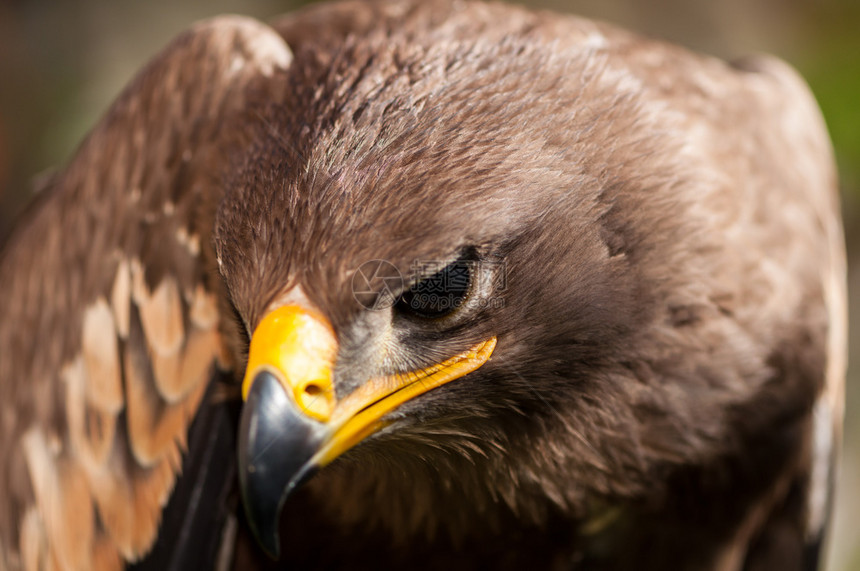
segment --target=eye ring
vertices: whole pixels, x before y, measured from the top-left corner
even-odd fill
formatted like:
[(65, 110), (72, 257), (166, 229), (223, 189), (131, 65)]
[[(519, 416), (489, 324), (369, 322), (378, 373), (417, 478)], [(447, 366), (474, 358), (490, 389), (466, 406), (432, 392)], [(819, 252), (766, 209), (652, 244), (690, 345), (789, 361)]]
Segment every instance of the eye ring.
[(467, 303), (472, 294), (474, 283), (473, 259), (462, 257), (447, 265), (439, 271), (418, 281), (401, 293), (394, 306), (396, 312), (406, 316), (424, 320), (438, 320), (453, 314)]

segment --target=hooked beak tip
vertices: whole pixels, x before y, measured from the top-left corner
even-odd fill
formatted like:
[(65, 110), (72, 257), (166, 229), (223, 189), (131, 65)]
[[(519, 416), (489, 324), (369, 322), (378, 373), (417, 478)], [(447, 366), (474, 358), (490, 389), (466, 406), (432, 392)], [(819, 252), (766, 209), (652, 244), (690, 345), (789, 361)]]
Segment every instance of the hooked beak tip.
[(311, 461), (323, 442), (326, 433), (324, 425), (304, 415), (292, 401), (277, 378), (269, 371), (261, 371), (255, 376), (241, 415), (238, 452), (240, 487), (249, 523), (260, 544), (270, 556), (277, 559), (280, 551), (279, 528), (280, 513), (288, 495), (316, 472), (316, 466)]

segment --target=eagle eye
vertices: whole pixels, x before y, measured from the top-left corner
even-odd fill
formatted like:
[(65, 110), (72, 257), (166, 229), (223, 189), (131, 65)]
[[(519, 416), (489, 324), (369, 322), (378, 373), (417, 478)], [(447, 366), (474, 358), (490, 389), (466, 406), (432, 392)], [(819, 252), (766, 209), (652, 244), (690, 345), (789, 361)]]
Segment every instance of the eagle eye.
[(444, 267), (440, 270), (416, 282), (402, 293), (395, 304), (395, 310), (404, 315), (427, 319), (437, 319), (445, 317), (455, 312), (466, 302), (471, 292), (473, 283), (473, 267), (474, 262), (470, 259), (458, 259)]

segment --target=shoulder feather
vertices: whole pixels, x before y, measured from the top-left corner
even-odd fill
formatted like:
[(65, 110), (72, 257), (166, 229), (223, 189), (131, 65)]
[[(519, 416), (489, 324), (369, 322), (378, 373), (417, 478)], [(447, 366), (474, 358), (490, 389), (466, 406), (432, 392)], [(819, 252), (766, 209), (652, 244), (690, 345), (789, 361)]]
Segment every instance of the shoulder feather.
[(236, 346), (222, 339), (231, 326), (218, 316), (228, 304), (215, 265), (210, 236), (214, 209), (220, 198), (222, 165), (230, 165), (230, 150), (247, 143), (248, 117), (281, 89), (280, 71), (288, 67), (293, 55), (275, 31), (252, 19), (230, 16), (202, 22), (177, 38), (140, 73), (94, 129), (25, 223), (12, 235), (0, 260), (0, 397), (3, 428), (0, 443), (0, 565), (11, 570), (61, 567), (80, 570), (117, 568), (146, 554), (155, 540), (162, 509), (170, 495), (180, 469), (188, 431), (224, 346)]

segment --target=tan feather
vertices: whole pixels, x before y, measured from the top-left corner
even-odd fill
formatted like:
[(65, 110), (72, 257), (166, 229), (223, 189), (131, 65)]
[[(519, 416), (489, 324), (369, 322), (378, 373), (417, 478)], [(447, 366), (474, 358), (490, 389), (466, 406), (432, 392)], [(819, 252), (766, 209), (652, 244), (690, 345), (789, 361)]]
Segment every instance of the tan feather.
[[(209, 385), (208, 381), (212, 363), (210, 362), (210, 369), (207, 369), (206, 374), (200, 377), (202, 382), (198, 382), (186, 398), (183, 403), (185, 411), (186, 421), (186, 428), (190, 425), (197, 411)], [(178, 441), (183, 450), (187, 449), (187, 430), (181, 432), (180, 437)]]
[(81, 462), (87, 473), (104, 468), (111, 450), (116, 430), (116, 415), (90, 406), (85, 395), (87, 378), (82, 356), (64, 369), (63, 376), (66, 386), (66, 412), (71, 443), (76, 456)]
[(105, 299), (101, 297), (85, 311), (83, 325), (82, 349), (87, 371), (87, 399), (99, 409), (108, 412), (117, 413), (123, 407), (123, 397), (117, 337), (117, 332), (110, 307)]
[(131, 299), (131, 280), (129, 262), (123, 258), (118, 265), (111, 293), (111, 303), (115, 322), (117, 330), (121, 338), (125, 339), (128, 335), (129, 323), (129, 315)]
[(189, 253), (193, 256), (198, 256), (200, 253), (200, 238), (195, 234), (190, 235), (184, 227), (180, 227), (176, 233), (176, 238), (179, 243), (186, 248)]
[(100, 538), (96, 543), (93, 550), (92, 560), (93, 566), (93, 571), (120, 571), (124, 567), (118, 551), (108, 538)]
[(215, 327), (218, 319), (217, 299), (215, 295), (208, 292), (202, 285), (198, 284), (195, 288), (189, 312), (189, 316), (192, 324), (198, 328), (203, 329), (209, 329)]
[(135, 350), (130, 344), (126, 347), (125, 370), (125, 383), (127, 399), (127, 424), (131, 449), (135, 458), (142, 466), (151, 467), (172, 447), (176, 447), (176, 441), (186, 429), (182, 403), (168, 404), (161, 399), (157, 392), (153, 378), (152, 367), (140, 349)]
[(149, 345), (153, 350), (163, 356), (173, 355), (181, 348), (184, 338), (184, 329), (181, 296), (175, 279), (166, 276), (150, 295), (144, 281), (142, 270), (133, 278), (140, 283), (134, 285), (135, 297), (140, 313), (144, 331)]
[(27, 510), (22, 520), (20, 532), (20, 552), (24, 570), (29, 571), (40, 571), (43, 567), (47, 553), (47, 546), (43, 528), (37, 511), (34, 507)]
[(189, 391), (201, 384), (205, 384), (209, 377), (213, 361), (218, 351), (219, 336), (215, 330), (210, 329), (206, 331), (195, 330), (189, 335), (187, 344), (181, 352), (171, 356), (163, 357), (156, 352), (152, 353), (152, 358), (155, 380), (160, 394), (169, 403), (175, 403), (187, 395)]
[(111, 457), (110, 469), (102, 472), (94, 479), (92, 491), (101, 521), (109, 536), (121, 555), (128, 560), (136, 560), (149, 549), (157, 534), (160, 519), (161, 509), (166, 502), (175, 480), (175, 474), (170, 461), (160, 462), (153, 467), (146, 469), (135, 466), (120, 447), (116, 447)]
[(185, 385), (182, 375), (182, 366), (184, 359), (184, 352), (179, 352), (171, 355), (165, 356), (160, 355), (157, 351), (153, 351), (151, 355), (154, 380), (159, 394), (167, 403), (172, 404), (182, 399), (185, 394)]
[(50, 556), (61, 562), (64, 569), (85, 571), (91, 569), (91, 550), (93, 542), (94, 517), (89, 489), (83, 472), (78, 465), (63, 455), (52, 450), (40, 428), (34, 428), (23, 438), (23, 446), (39, 512), (43, 521), (50, 548)]

